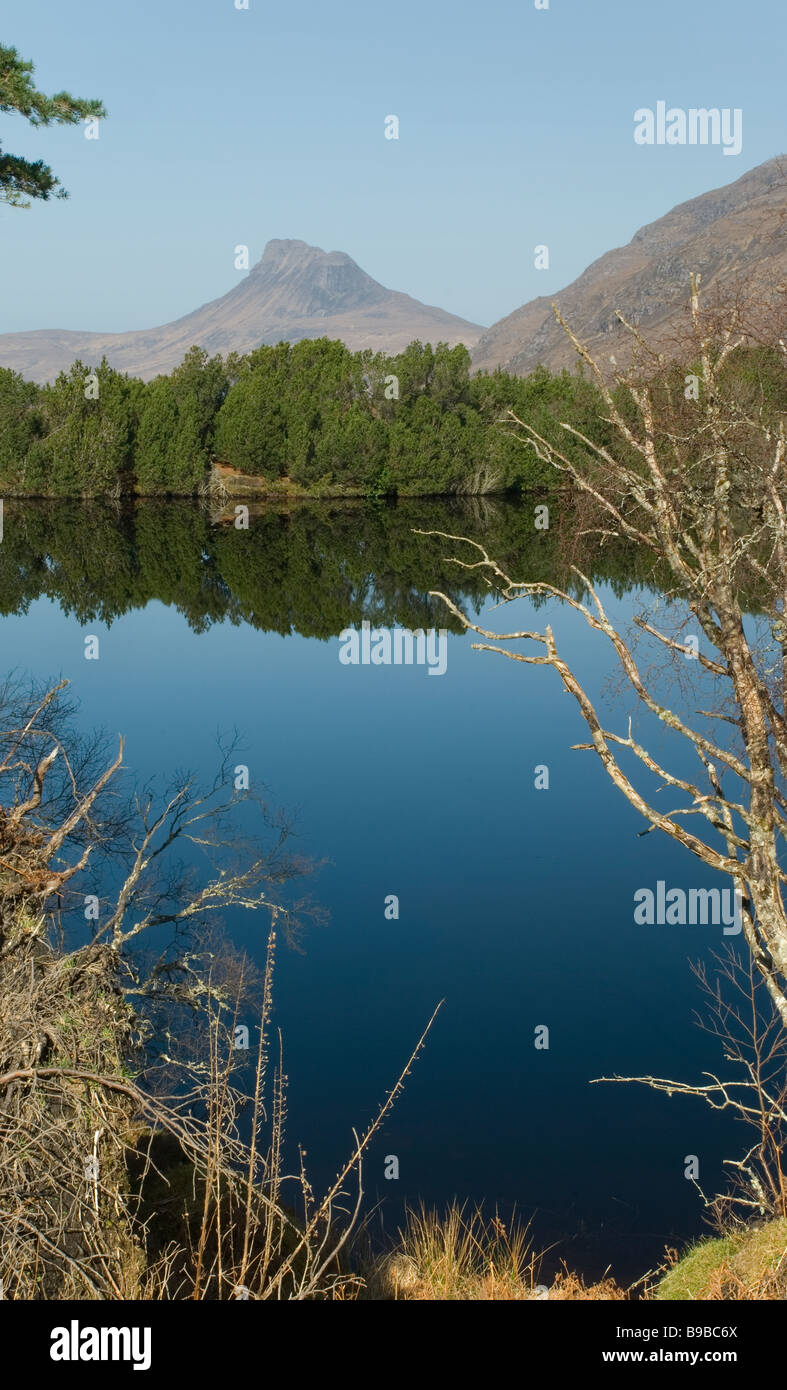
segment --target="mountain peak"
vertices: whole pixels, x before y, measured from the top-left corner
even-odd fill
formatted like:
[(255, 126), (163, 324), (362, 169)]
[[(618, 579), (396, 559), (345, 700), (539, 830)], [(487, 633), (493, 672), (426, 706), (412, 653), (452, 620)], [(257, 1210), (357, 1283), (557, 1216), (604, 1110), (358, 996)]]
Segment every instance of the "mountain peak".
[(286, 293), (288, 316), (294, 318), (334, 315), (382, 304), (392, 293), (364, 272), (348, 254), (338, 251), (327, 252), (302, 240), (286, 239), (272, 239), (266, 244), (262, 257), (249, 274), (257, 288), (265, 288), (266, 293)]
[(9, 366), (36, 381), (51, 380), (61, 369), (68, 369), (76, 356), (93, 365), (105, 355), (112, 366), (147, 379), (176, 367), (193, 344), (201, 346), (211, 353), (247, 352), (263, 344), (327, 337), (341, 339), (353, 351), (361, 349), (396, 353), (412, 341), (462, 343), (471, 346), (480, 334), (479, 326), (383, 286), (369, 275), (344, 251), (326, 251), (297, 238), (268, 240), (260, 260), (226, 294), (174, 322), (153, 329), (122, 334), (51, 332), (46, 330), (19, 334), (0, 334), (0, 366)]
[(293, 263), (310, 259), (316, 256), (322, 256), (326, 254), (321, 248), (313, 246), (303, 240), (293, 239), (271, 239), (266, 243), (261, 260), (254, 266), (255, 270), (263, 266), (278, 267), (284, 262)]

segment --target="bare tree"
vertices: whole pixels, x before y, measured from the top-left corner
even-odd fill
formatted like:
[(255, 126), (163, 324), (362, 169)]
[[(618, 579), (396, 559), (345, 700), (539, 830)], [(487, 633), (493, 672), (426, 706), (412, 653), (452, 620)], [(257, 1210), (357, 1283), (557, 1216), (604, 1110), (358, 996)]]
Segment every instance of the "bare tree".
[[(584, 446), (584, 463), (513, 415), (521, 438), (594, 513), (596, 544), (618, 537), (650, 554), (663, 591), (698, 626), (705, 639), (695, 667), (712, 676), (718, 706), (689, 718), (664, 703), (636, 662), (633, 642), (617, 629), (592, 583), (576, 564), (577, 595), (548, 583), (513, 580), (478, 542), (446, 535), (472, 549), (476, 558), (451, 557), (458, 566), (480, 572), (506, 603), (520, 597), (555, 599), (569, 607), (610, 644), (636, 703), (692, 749), (699, 763), (696, 779), (665, 768), (631, 732), (606, 729), (584, 686), (558, 647), (551, 627), (497, 633), (470, 621), (444, 593), (434, 593), (468, 629), (489, 640), (474, 645), (522, 663), (553, 668), (579, 707), (592, 741), (577, 747), (595, 750), (612, 782), (653, 829), (680, 843), (707, 866), (730, 876), (739, 895), (745, 939), (783, 1025), (787, 1027), (787, 925), (782, 858), (787, 830), (787, 719), (784, 712), (787, 687), (787, 488), (785, 484), (785, 344), (756, 345), (739, 304), (702, 310), (698, 282), (691, 282), (691, 328), (681, 362), (650, 352), (638, 330), (622, 320), (635, 345), (630, 367), (609, 375), (560, 320), (597, 386), (605, 411), (599, 433), (613, 432), (614, 444), (600, 443), (567, 424), (559, 426)], [(637, 626), (668, 653), (684, 658), (695, 655), (693, 644), (639, 617)], [(747, 605), (762, 614), (757, 634), (746, 621)], [(679, 804), (662, 809), (657, 797), (666, 788)], [(646, 775), (639, 779), (628, 771), (632, 754)], [(505, 643), (534, 644), (537, 652), (512, 650)]]
[(706, 1196), (697, 1180), (693, 1180), (718, 1228), (724, 1230), (753, 1216), (783, 1217), (787, 1215), (787, 1035), (771, 1003), (761, 998), (766, 986), (750, 955), (744, 961), (732, 948), (726, 957), (715, 956), (717, 970), (712, 976), (704, 962), (692, 967), (705, 998), (706, 1008), (696, 1016), (699, 1027), (720, 1042), (723, 1059), (723, 1072), (705, 1072), (697, 1084), (650, 1076), (597, 1078), (597, 1082), (637, 1082), (669, 1096), (676, 1094), (701, 1099), (711, 1110), (727, 1112), (744, 1125), (752, 1140), (742, 1158), (725, 1159), (732, 1180), (730, 1192)]
[[(702, 306), (698, 278), (691, 283), (689, 332), (668, 354), (651, 350), (638, 330), (618, 315), (632, 342), (625, 371), (595, 360), (554, 310), (597, 388), (604, 408), (593, 438), (565, 422), (558, 426), (582, 447), (571, 450), (511, 414), (520, 439), (559, 474), (563, 504), (575, 527), (568, 549), (629, 542), (638, 556), (651, 555), (651, 577), (667, 611), (658, 624), (640, 613), (634, 634), (620, 631), (580, 564), (571, 563), (575, 591), (547, 582), (513, 580), (479, 542), (435, 532), (470, 549), (450, 558), (459, 566), (480, 573), (503, 602), (552, 599), (570, 609), (611, 646), (634, 707), (623, 730), (607, 728), (571, 663), (560, 652), (551, 626), (496, 632), (473, 622), (443, 593), (434, 593), (469, 630), (488, 640), (472, 645), (522, 663), (553, 668), (579, 708), (591, 738), (575, 748), (595, 751), (608, 777), (653, 830), (681, 844), (706, 866), (731, 877), (749, 953), (749, 967), (736, 960), (713, 983), (699, 967), (700, 982), (712, 997), (710, 1030), (722, 1041), (729, 1078), (707, 1073), (696, 1085), (649, 1076), (600, 1079), (641, 1082), (663, 1092), (694, 1095), (756, 1127), (756, 1139), (742, 1160), (730, 1161), (738, 1179), (734, 1196), (705, 1199), (716, 1214), (734, 1208), (774, 1215), (785, 1213), (785, 1030), (787, 1026), (787, 918), (784, 853), (787, 830), (787, 613), (787, 475), (787, 348), (780, 332), (785, 304), (784, 290), (755, 305), (736, 298)], [(713, 707), (687, 713), (664, 696), (664, 661), (644, 673), (635, 651), (640, 641), (656, 645), (693, 694), (709, 684)], [(634, 732), (634, 716), (656, 721), (680, 744), (680, 769), (668, 768)], [(697, 776), (684, 773), (686, 749), (698, 759)], [(720, 981), (732, 987), (733, 1001), (723, 998)], [(698, 627), (703, 640), (686, 634), (687, 625)]]

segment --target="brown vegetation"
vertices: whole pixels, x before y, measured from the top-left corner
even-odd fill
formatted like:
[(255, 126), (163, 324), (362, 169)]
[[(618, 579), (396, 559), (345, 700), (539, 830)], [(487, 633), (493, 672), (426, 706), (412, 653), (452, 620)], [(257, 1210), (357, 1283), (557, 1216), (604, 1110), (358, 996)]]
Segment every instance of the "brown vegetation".
[[(7, 721), (0, 731), (3, 869), (0, 885), (0, 1279), (5, 1298), (346, 1298), (359, 1283), (341, 1258), (361, 1207), (363, 1154), (395, 1100), (423, 1039), (326, 1193), (314, 1195), (301, 1157), (294, 1179), (285, 1175), (286, 1082), (279, 1037), (272, 1057), (271, 1006), (277, 930), (292, 934), (298, 922), (279, 891), (310, 867), (284, 850), (288, 826), (259, 806), (271, 843), (242, 842), (231, 816), (248, 794), (227, 791), (227, 758), (210, 790), (200, 793), (186, 777), (157, 802), (152, 793), (134, 797), (124, 817), (107, 797), (121, 754), (95, 777), (96, 749), (70, 758), (61, 731), (67, 718), (59, 686), (37, 698), (7, 687), (0, 704)], [(265, 912), (269, 925), (263, 974), (207, 930), (210, 917), (231, 906)], [(119, 856), (125, 870), (119, 888), (87, 934), (67, 910), (88, 901), (73, 886), (92, 858), (104, 852)], [(236, 1036), (241, 1010), (257, 1009), (258, 1027), (251, 1088), (241, 1084)], [(219, 860), (204, 883), (171, 861), (173, 846), (187, 842)], [(145, 959), (138, 948), (155, 933), (157, 951)]]

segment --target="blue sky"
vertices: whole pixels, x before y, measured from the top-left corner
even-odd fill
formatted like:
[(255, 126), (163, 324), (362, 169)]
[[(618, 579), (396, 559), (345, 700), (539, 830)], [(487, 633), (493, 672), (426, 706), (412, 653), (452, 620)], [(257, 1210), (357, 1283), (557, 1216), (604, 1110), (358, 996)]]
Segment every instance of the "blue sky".
[[(118, 331), (166, 322), (231, 289), (241, 274), (233, 266), (234, 246), (248, 243), (252, 263), (271, 237), (293, 237), (350, 254), (380, 282), (484, 324), (571, 281), (591, 261), (679, 202), (726, 183), (787, 148), (783, 111), (785, 0), (659, 0), (550, 0), (549, 10), (536, 10), (533, 0), (489, 0), (481, 6), (446, 0), (341, 1), (337, 6), (303, 0), (288, 7), (258, 0), (237, 11), (233, 0), (5, 0), (0, 38), (34, 61), (39, 87), (103, 99), (110, 113), (98, 141), (86, 141), (80, 127), (34, 131), (17, 115), (0, 116), (3, 148), (50, 162), (72, 195), (68, 202), (0, 210), (0, 332), (50, 327)], [(741, 107), (744, 149), (736, 158), (717, 147), (641, 147), (633, 142), (633, 111), (663, 99), (673, 106)], [(549, 245), (550, 270), (535, 270), (533, 247)], [(384, 139), (384, 119), (399, 116), (400, 140)]]

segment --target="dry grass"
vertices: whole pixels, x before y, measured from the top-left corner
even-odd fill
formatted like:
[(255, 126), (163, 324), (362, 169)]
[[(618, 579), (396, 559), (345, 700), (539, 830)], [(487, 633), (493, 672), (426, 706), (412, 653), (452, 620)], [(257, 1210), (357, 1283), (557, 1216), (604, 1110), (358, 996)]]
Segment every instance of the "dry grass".
[(591, 1283), (564, 1265), (548, 1285), (540, 1280), (543, 1253), (534, 1252), (527, 1229), (516, 1225), (510, 1231), (496, 1218), (488, 1220), (479, 1208), (469, 1212), (454, 1202), (443, 1215), (423, 1209), (409, 1213), (391, 1252), (364, 1264), (365, 1288), (356, 1296), (376, 1300), (431, 1301), (623, 1301), (631, 1299), (752, 1301), (783, 1300), (787, 1295), (787, 1220), (782, 1218), (695, 1243), (682, 1257), (669, 1250), (660, 1281), (654, 1285), (652, 1277), (624, 1290), (611, 1275)]
[(544, 1255), (533, 1250), (528, 1228), (515, 1224), (509, 1228), (497, 1217), (487, 1219), (480, 1208), (470, 1211), (454, 1202), (443, 1215), (422, 1208), (408, 1213), (393, 1250), (375, 1261), (367, 1272), (366, 1297), (378, 1300), (433, 1301), (528, 1301), (581, 1299), (624, 1299), (627, 1295), (610, 1279), (589, 1286), (575, 1275), (563, 1270), (549, 1287), (539, 1282), (539, 1269)]
[(787, 1219), (781, 1218), (697, 1242), (680, 1258), (676, 1251), (668, 1251), (661, 1278), (655, 1285), (651, 1276), (626, 1290), (609, 1275), (592, 1283), (564, 1266), (548, 1285), (540, 1281), (543, 1255), (534, 1251), (526, 1228), (515, 1226), (509, 1231), (498, 1218), (486, 1219), (479, 1208), (469, 1212), (454, 1202), (443, 1215), (423, 1209), (409, 1213), (392, 1250), (374, 1261), (362, 1260), (365, 1288), (353, 1290), (353, 1296), (376, 1300), (417, 1301), (624, 1301), (629, 1299), (751, 1301), (783, 1300), (787, 1295)]
[(618, 1285), (613, 1278), (607, 1277), (597, 1282), (588, 1284), (578, 1275), (564, 1268), (554, 1281), (549, 1290), (549, 1301), (620, 1301), (629, 1299), (629, 1293)]

